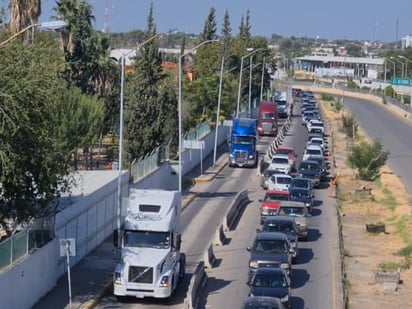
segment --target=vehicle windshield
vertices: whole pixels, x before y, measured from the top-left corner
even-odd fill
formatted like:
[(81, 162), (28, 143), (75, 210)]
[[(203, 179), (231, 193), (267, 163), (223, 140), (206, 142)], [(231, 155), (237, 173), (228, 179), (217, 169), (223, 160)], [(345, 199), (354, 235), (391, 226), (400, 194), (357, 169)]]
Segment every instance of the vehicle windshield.
[(288, 201), (289, 200), (289, 196), (286, 194), (282, 195), (272, 194), (266, 194), (264, 200), (266, 202), (284, 201)]
[(275, 170), (268, 170), (264, 172), (264, 177), (268, 179), (269, 178), (275, 174), (280, 172), (277, 171)]
[(287, 149), (278, 149), (276, 152), (276, 153), (281, 154), (288, 155), (292, 153), (294, 151)]
[[(281, 274), (277, 275), (269, 274), (256, 274), (251, 283), (252, 286), (255, 287), (276, 288), (287, 288), (288, 284), (285, 277)], [(262, 308), (260, 307), (252, 307), (255, 308)], [(266, 308), (268, 307), (263, 307)]]
[(286, 241), (282, 240), (262, 239), (264, 240), (256, 240), (254, 244), (253, 251), (256, 253), (288, 253), (289, 249)]
[(305, 215), (304, 208), (302, 207), (282, 207), (284, 206), (280, 207), (278, 215), (290, 215), (299, 216), (303, 216)]
[(309, 185), (308, 181), (302, 180), (298, 180), (294, 179), (296, 180), (292, 180), (291, 186), (293, 187), (304, 188), (308, 188), (309, 186)]
[(319, 169), (318, 164), (312, 163), (302, 162), (299, 168), (300, 171), (317, 171)]
[(289, 162), (288, 158), (276, 158), (276, 157), (272, 159), (272, 163), (279, 164), (289, 164)]
[(268, 222), (267, 220), (262, 228), (263, 233), (264, 232), (277, 232), (288, 233), (292, 233), (295, 231), (294, 228), (293, 223), (289, 222)]
[(170, 247), (170, 233), (168, 232), (139, 231), (129, 230), (125, 230), (124, 245), (126, 247), (142, 247), (146, 248), (167, 249)]
[(292, 178), (290, 177), (285, 177), (273, 176), (272, 179), (273, 182), (280, 184), (288, 184), (290, 185), (292, 181)]
[(275, 119), (275, 114), (273, 113), (265, 113), (261, 114), (261, 119)]
[(253, 143), (253, 138), (248, 136), (236, 136), (234, 137), (233, 138), (233, 143), (235, 144), (239, 144), (252, 145)]

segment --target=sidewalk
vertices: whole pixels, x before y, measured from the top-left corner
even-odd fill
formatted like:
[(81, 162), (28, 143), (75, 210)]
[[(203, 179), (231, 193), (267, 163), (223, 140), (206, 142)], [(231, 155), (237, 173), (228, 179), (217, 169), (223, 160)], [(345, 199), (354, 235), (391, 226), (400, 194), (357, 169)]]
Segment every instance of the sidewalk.
[[(114, 248), (112, 242), (112, 237), (109, 237), (99, 246), (75, 266), (71, 270), (71, 281), (72, 309), (78, 308), (87, 309), (95, 307), (112, 286), (112, 280), (113, 272), (116, 262), (114, 255)], [(211, 181), (227, 164), (227, 157), (225, 154), (227, 150), (227, 145), (225, 144), (218, 148), (216, 158), (216, 165), (213, 164), (213, 153), (204, 159), (203, 164), (204, 173), (200, 174), (200, 166), (198, 166), (186, 175), (184, 179), (192, 179), (192, 181), (186, 181), (182, 193), (182, 209), (188, 206), (196, 197), (195, 192), (199, 191), (196, 187), (196, 183)], [(70, 308), (69, 299), (69, 289), (67, 273), (59, 279), (55, 288), (40, 300), (32, 309), (56, 308), (54, 309)]]

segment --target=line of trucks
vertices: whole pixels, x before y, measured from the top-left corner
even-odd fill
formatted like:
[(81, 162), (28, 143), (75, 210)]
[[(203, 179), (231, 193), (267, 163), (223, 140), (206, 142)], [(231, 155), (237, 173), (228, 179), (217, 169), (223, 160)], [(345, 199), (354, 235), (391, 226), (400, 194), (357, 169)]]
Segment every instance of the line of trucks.
[[(186, 259), (185, 255), (181, 250), (181, 195), (179, 191), (156, 190), (148, 190), (131, 188), (129, 192), (127, 211), (122, 229), (113, 231), (113, 243), (120, 254), (120, 261), (115, 267), (113, 279), (113, 293), (120, 300), (128, 296), (139, 298), (147, 297), (169, 299), (185, 275)], [(229, 166), (248, 167), (255, 167), (258, 163), (257, 141), (259, 136), (266, 135), (276, 136), (278, 132), (278, 102), (261, 102), (259, 112), (258, 119), (246, 118), (233, 118), (232, 128), (229, 140)]]

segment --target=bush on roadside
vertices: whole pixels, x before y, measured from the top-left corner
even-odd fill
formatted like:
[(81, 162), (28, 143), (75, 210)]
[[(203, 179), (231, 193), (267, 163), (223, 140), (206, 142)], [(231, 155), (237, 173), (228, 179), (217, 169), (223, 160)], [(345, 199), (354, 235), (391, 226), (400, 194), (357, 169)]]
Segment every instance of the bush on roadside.
[(358, 124), (353, 116), (349, 115), (344, 115), (343, 113), (342, 118), (343, 130), (346, 135), (351, 138), (355, 138), (358, 131)]
[(389, 151), (384, 151), (381, 143), (377, 139), (373, 143), (369, 143), (364, 141), (352, 147), (352, 148), (347, 160), (349, 165), (353, 168), (356, 168), (360, 179), (362, 180), (371, 181), (375, 180), (380, 174), (380, 169), (386, 162), (389, 156)]
[(334, 100), (334, 96), (330, 94), (322, 93), (321, 94), (321, 100), (326, 101), (332, 101)]

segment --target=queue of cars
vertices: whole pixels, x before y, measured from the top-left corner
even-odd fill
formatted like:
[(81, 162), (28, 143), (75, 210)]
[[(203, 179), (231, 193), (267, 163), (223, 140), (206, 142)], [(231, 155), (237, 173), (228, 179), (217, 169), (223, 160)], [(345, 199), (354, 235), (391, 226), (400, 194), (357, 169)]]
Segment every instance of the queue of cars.
[[(308, 130), (308, 138), (301, 161), (297, 163), (297, 155), (293, 147), (285, 146), (279, 147), (269, 163), (267, 168), (261, 175), (260, 184), (264, 191), (264, 196), (260, 201), (260, 227), (251, 246), (246, 248), (250, 253), (248, 276), (248, 284), (250, 288), (249, 296), (245, 303), (244, 308), (291, 308), (291, 281), (290, 274), (293, 266), (299, 260), (299, 241), (308, 240), (308, 219), (313, 211), (315, 194), (315, 188), (319, 188), (321, 184), (327, 178), (327, 144), (325, 140), (325, 127), (318, 106), (316, 98), (309, 92), (293, 89), (292, 93), (300, 98), (301, 105), (302, 117), (302, 123)], [(270, 305), (262, 305), (271, 302), (274, 302)]]

